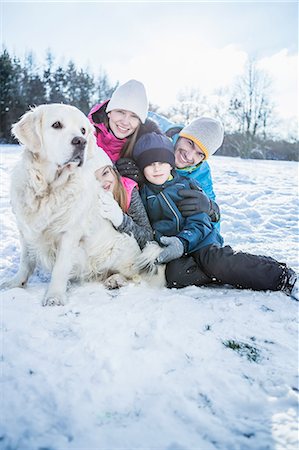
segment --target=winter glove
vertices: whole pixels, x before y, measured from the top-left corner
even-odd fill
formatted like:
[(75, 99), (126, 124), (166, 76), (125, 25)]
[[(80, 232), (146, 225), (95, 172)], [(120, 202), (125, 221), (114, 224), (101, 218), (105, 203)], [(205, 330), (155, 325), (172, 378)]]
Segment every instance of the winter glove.
[(179, 201), (177, 205), (181, 213), (184, 217), (188, 217), (195, 214), (200, 213), (205, 213), (209, 215), (211, 208), (211, 204), (210, 200), (207, 196), (196, 184), (190, 183), (191, 189), (182, 189), (178, 191), (179, 195), (183, 197), (183, 199)]
[(144, 177), (142, 173), (135, 162), (135, 161), (129, 158), (121, 158), (115, 163), (117, 169), (121, 176), (123, 176), (131, 179), (138, 183), (139, 185), (144, 183)]
[(179, 238), (175, 237), (171, 237), (163, 236), (160, 239), (161, 243), (165, 245), (165, 247), (160, 254), (157, 259), (157, 263), (160, 264), (166, 263), (175, 259), (179, 258), (183, 255), (184, 251), (184, 246), (182, 242)]
[(115, 228), (119, 227), (122, 223), (124, 215), (122, 210), (119, 205), (113, 197), (113, 194), (110, 192), (103, 192), (99, 194), (100, 202), (100, 209), (102, 217), (107, 219), (111, 221)]

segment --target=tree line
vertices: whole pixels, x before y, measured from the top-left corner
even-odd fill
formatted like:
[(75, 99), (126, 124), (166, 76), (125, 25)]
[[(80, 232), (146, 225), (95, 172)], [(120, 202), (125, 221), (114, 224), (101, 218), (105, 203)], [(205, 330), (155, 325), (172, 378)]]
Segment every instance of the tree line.
[[(165, 110), (154, 104), (150, 103), (150, 109), (164, 115), (172, 121), (185, 124), (194, 118), (203, 115), (210, 115), (220, 118), (223, 122), (226, 130), (224, 143), (217, 154), (250, 158), (298, 160), (298, 139), (296, 135), (287, 140), (271, 138), (271, 130), (275, 128), (276, 122), (274, 105), (270, 101), (271, 80), (262, 71), (258, 70), (254, 61), (250, 61), (244, 75), (237, 78), (229, 93), (218, 91), (215, 96), (208, 98), (197, 89), (193, 88), (184, 89), (178, 94), (176, 103)], [(95, 103), (109, 99), (119, 83), (112, 84), (105, 70), (101, 70), (99, 75), (95, 76), (88, 71), (77, 67), (71, 59), (64, 65), (56, 65), (54, 56), (48, 51), (43, 70), (36, 66), (33, 54), (28, 54), (23, 62), (4, 49), (0, 56), (0, 143), (14, 143), (10, 127), (32, 106), (48, 103), (62, 103), (74, 105), (86, 114)]]
[(97, 79), (87, 71), (77, 68), (73, 61), (70, 60), (65, 67), (54, 64), (54, 56), (49, 52), (47, 56), (45, 68), (41, 71), (35, 65), (34, 58), (32, 54), (27, 55), (23, 64), (18, 58), (10, 56), (7, 50), (4, 50), (0, 57), (0, 100), (1, 104), (0, 121), (0, 142), (13, 142), (10, 131), (12, 123), (16, 122), (30, 107), (48, 103), (62, 103), (74, 105), (87, 114), (95, 101), (103, 101), (109, 98), (117, 86), (110, 83), (105, 72), (101, 73)]

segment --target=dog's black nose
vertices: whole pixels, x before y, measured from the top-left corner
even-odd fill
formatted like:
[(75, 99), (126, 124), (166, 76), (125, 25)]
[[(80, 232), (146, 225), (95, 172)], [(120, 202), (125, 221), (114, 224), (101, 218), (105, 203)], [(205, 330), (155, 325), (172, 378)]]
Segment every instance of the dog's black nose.
[(73, 154), (71, 158), (68, 162), (77, 162), (79, 166), (83, 165), (85, 148), (87, 141), (86, 139), (82, 137), (77, 136), (72, 139), (71, 143), (74, 147), (73, 150)]
[(80, 149), (84, 149), (85, 146), (87, 141), (82, 137), (77, 136), (72, 139), (71, 144), (76, 146), (76, 148)]

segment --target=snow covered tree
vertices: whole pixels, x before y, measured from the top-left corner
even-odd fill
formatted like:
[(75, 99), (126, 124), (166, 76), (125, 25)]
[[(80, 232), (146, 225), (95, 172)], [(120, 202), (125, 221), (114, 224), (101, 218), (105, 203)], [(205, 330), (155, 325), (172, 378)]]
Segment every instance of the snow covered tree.
[(95, 102), (99, 102), (100, 103), (108, 99), (110, 99), (113, 92), (118, 86), (120, 82), (118, 82), (114, 85), (110, 83), (109, 78), (105, 70), (101, 69), (100, 68), (100, 73), (96, 83), (95, 100)]
[(67, 94), (67, 83), (65, 70), (62, 66), (58, 66), (54, 72), (52, 72), (51, 76), (48, 82), (49, 86), (48, 103), (68, 103)]
[(69, 62), (66, 73), (67, 93), (68, 102), (78, 108), (86, 114), (89, 112), (94, 94), (96, 89), (93, 76), (89, 74), (87, 70), (80, 69), (79, 72), (72, 61)]
[(21, 87), (22, 94), (24, 101), (26, 105), (26, 110), (30, 106), (36, 106), (42, 104), (46, 102), (46, 91), (44, 83), (39, 74), (39, 69), (36, 64), (34, 56), (31, 51), (25, 58), (25, 63), (23, 69), (23, 77)]
[(5, 48), (0, 57), (0, 106), (1, 104), (0, 113), (0, 140), (6, 142), (12, 142), (13, 140), (10, 132), (12, 123), (13, 123), (24, 113), (25, 107), (25, 102), (22, 93), (22, 88), (23, 70), (20, 61), (16, 58), (11, 57)]

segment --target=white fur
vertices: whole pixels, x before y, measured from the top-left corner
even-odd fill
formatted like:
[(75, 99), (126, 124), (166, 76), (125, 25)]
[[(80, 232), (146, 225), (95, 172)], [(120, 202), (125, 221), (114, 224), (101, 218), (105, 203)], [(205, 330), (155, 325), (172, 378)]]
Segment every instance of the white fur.
[[(43, 301), (43, 305), (60, 305), (65, 303), (67, 283), (69, 279), (94, 280), (104, 281), (107, 287), (114, 288), (123, 285), (127, 279), (139, 281), (141, 264), (136, 264), (140, 257), (141, 252), (135, 239), (127, 234), (117, 232), (109, 221), (101, 217), (98, 194), (101, 189), (95, 178), (92, 161), (93, 153), (103, 151), (96, 146), (93, 128), (84, 114), (74, 107), (60, 104), (52, 104), (38, 106), (25, 114), (12, 128), (12, 132), (25, 147), (20, 161), (14, 169), (11, 182), (11, 201), (20, 233), (21, 249), (21, 260), (18, 272), (12, 279), (2, 283), (1, 288), (24, 287), (37, 264), (39, 264), (53, 274)], [(151, 278), (151, 283), (165, 285), (164, 268), (160, 267), (157, 274), (142, 274), (142, 278)], [(72, 140), (79, 137), (86, 140), (79, 164)], [(148, 259), (149, 266), (158, 253), (155, 245), (155, 252), (145, 251), (143, 260)], [(56, 122), (60, 123), (59, 127), (53, 127)]]

